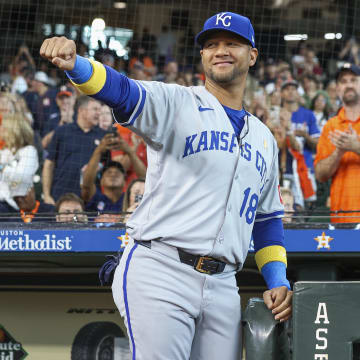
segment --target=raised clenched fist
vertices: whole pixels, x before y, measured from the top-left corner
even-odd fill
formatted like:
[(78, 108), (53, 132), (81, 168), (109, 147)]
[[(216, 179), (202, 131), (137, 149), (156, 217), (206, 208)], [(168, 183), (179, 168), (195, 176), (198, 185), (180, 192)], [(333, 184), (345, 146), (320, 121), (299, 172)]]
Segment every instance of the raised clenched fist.
[(76, 58), (76, 46), (74, 41), (62, 36), (63, 37), (54, 37), (44, 40), (44, 41), (40, 49), (40, 55), (45, 58), (51, 62), (60, 69), (69, 71), (73, 69), (75, 64)]

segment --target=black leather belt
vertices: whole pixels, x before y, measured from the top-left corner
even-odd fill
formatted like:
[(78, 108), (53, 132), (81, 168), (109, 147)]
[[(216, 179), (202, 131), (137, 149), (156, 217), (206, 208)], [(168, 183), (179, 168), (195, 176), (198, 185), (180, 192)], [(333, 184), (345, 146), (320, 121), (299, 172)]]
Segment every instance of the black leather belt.
[[(196, 271), (210, 275), (223, 272), (227, 263), (215, 259), (211, 257), (205, 256), (194, 255), (186, 252), (178, 248), (176, 248), (178, 252), (180, 261), (185, 264), (192, 266)], [(135, 240), (135, 243), (147, 247), (151, 249), (151, 241), (143, 241)]]

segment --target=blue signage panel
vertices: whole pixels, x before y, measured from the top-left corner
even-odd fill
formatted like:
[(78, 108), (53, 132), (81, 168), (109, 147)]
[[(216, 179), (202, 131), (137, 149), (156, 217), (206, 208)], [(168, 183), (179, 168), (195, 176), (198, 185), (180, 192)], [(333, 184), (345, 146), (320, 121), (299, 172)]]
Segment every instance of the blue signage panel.
[[(27, 230), (8, 229), (6, 230), (0, 230), (0, 252), (115, 252), (124, 248), (128, 241), (128, 237), (124, 229), (107, 229), (65, 230), (61, 229)], [(288, 252), (312, 252), (317, 253), (322, 252), (326, 253), (331, 252), (360, 252), (360, 231), (351, 229), (335, 230), (318, 230), (314, 229), (308, 230), (302, 230), (285, 230), (285, 244)], [(252, 243), (249, 250), (253, 249)]]
[(125, 229), (107, 230), (60, 230), (56, 229), (52, 230), (12, 230), (0, 230), (0, 252), (114, 252), (118, 251), (126, 245), (128, 237), (125, 233)]
[(360, 231), (352, 229), (322, 230), (320, 229), (316, 230), (313, 229), (309, 230), (285, 230), (285, 240), (286, 248), (288, 252), (343, 252), (360, 252)]

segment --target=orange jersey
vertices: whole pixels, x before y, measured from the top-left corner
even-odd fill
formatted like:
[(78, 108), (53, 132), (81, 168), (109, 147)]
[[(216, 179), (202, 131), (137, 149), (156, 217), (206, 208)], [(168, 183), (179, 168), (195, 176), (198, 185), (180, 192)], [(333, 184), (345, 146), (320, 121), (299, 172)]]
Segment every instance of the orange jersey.
[[(360, 183), (359, 179), (360, 169), (360, 155), (349, 151), (344, 154), (337, 170), (332, 179), (330, 195), (331, 203), (331, 211), (347, 210), (360, 210)], [(317, 153), (314, 163), (315, 165), (320, 161), (330, 156), (335, 149), (329, 138), (329, 133), (336, 130), (345, 131), (351, 126), (357, 133), (360, 137), (360, 117), (355, 121), (349, 121), (346, 117), (344, 108), (341, 108), (338, 114), (334, 117), (328, 120), (323, 129), (317, 147)], [(344, 215), (344, 217), (340, 218), (333, 217), (331, 221), (339, 223), (346, 222), (360, 222), (360, 217), (353, 216), (360, 216), (360, 212), (355, 213), (339, 213), (335, 216)]]

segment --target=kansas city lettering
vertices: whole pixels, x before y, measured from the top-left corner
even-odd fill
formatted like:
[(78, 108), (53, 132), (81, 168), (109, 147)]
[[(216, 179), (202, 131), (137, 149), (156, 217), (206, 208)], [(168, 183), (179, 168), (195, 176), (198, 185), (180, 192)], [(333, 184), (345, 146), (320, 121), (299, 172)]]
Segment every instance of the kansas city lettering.
[[(196, 154), (202, 151), (224, 151), (234, 153), (234, 149), (238, 146), (238, 142), (234, 133), (232, 134), (222, 131), (223, 132), (211, 130), (212, 131), (204, 131), (199, 134), (193, 134), (185, 138), (185, 143), (184, 152), (182, 156), (184, 158), (188, 156)], [(267, 167), (265, 159), (258, 150), (254, 151), (249, 143), (245, 142), (244, 144), (240, 149), (240, 156), (245, 160), (250, 162), (253, 158), (255, 162), (255, 166), (260, 175), (262, 181), (266, 179), (267, 171)]]
[(215, 150), (228, 151), (232, 153), (238, 144), (235, 134), (230, 135), (228, 132), (212, 131), (209, 133), (208, 131), (204, 131), (199, 134), (194, 134), (186, 137), (185, 147), (183, 155), (183, 158), (192, 155), (201, 151)]

